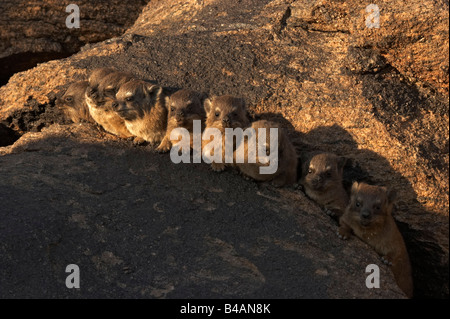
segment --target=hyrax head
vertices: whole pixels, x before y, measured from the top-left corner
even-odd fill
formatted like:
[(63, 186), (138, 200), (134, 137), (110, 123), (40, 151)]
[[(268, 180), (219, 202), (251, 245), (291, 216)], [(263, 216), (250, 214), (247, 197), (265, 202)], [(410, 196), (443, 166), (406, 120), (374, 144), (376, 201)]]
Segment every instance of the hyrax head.
[[(255, 131), (257, 138), (258, 147), (262, 142), (266, 150), (266, 155), (270, 154), (271, 137), (272, 137), (272, 141), (276, 141), (278, 145), (278, 153), (282, 150), (283, 141), (284, 137), (284, 133), (281, 128), (277, 123), (265, 120), (260, 120), (252, 123), (252, 127)], [(265, 136), (265, 140), (260, 140), (259, 129), (265, 129)], [(275, 132), (270, 129), (277, 129), (277, 136), (272, 136), (273, 132)], [(264, 137), (264, 135), (260, 136)]]
[(115, 98), (116, 94), (121, 86), (125, 83), (129, 81), (133, 80), (133, 76), (131, 74), (123, 72), (114, 72), (106, 75), (99, 83), (98, 90), (100, 98), (102, 99), (106, 97), (111, 98)]
[(162, 87), (138, 79), (134, 79), (121, 85), (116, 95), (116, 101), (113, 105), (113, 109), (117, 112), (120, 117), (127, 121), (133, 121), (144, 116), (144, 113), (151, 110), (163, 97)]
[(243, 128), (249, 125), (249, 121), (247, 115), (244, 99), (234, 97), (229, 95), (225, 95), (223, 96), (217, 96), (210, 99), (206, 99), (204, 104), (205, 110), (207, 114), (207, 118), (206, 122), (207, 126), (221, 128), (235, 128), (239, 127)]
[(100, 82), (108, 75), (116, 71), (112, 70), (114, 69), (106, 68), (97, 68), (92, 71), (92, 72), (88, 80), (89, 84), (85, 91), (86, 97), (91, 99), (92, 100), (96, 101), (99, 97), (99, 93), (98, 91)]
[(85, 95), (86, 88), (88, 87), (88, 81), (80, 81), (71, 84), (67, 89), (60, 99), (58, 99), (58, 106), (65, 108), (77, 108), (84, 103)]
[(183, 89), (176, 92), (169, 97), (166, 98), (166, 105), (168, 109), (168, 119), (171, 120), (172, 119), (176, 121), (177, 125), (182, 126), (194, 119), (198, 119), (198, 116), (204, 117), (204, 110), (197, 93), (193, 91)]
[(305, 162), (303, 169), (304, 182), (305, 186), (316, 191), (325, 192), (329, 190), (329, 188), (335, 187), (337, 183), (341, 184), (343, 176), (343, 169), (347, 160), (345, 157), (341, 157), (328, 153), (321, 153), (313, 156), (310, 160)]
[(375, 224), (382, 224), (388, 214), (391, 214), (392, 209), (396, 196), (395, 191), (389, 190), (385, 187), (375, 186), (362, 183), (354, 182), (351, 191), (351, 197), (348, 209), (351, 211), (353, 216), (358, 219), (362, 226), (369, 226)]

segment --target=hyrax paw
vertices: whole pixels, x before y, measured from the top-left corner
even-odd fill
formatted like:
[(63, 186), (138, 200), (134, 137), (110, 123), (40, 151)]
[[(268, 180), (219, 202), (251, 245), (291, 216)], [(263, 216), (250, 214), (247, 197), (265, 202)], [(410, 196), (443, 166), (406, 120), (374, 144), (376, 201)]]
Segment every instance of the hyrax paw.
[(142, 138), (138, 137), (134, 137), (133, 140), (133, 145), (137, 146), (145, 144), (147, 142)]
[(328, 209), (324, 209), (325, 213), (329, 216), (332, 217), (336, 216), (335, 212), (332, 211)]
[(343, 240), (346, 240), (350, 237), (346, 234), (344, 234), (342, 233), (338, 230), (336, 233), (339, 238)]
[(211, 163), (211, 167), (213, 171), (220, 172), (225, 170), (225, 165), (222, 163)]
[(171, 149), (171, 145), (167, 143), (163, 143), (165, 144), (160, 144), (156, 149), (158, 152), (163, 153), (167, 152)]
[(381, 261), (385, 264), (389, 266), (392, 266), (392, 262), (389, 261), (386, 256), (382, 256), (381, 259)]

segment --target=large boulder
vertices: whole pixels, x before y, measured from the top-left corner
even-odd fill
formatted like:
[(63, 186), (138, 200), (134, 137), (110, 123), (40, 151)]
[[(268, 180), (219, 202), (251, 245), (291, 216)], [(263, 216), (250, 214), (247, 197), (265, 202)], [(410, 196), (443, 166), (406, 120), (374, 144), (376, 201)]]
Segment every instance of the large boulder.
[[(38, 211), (49, 216), (38, 227), (45, 228), (57, 214), (58, 225), (71, 228), (75, 238), (79, 235), (79, 251), (88, 246), (92, 257), (79, 257), (80, 263), (97, 265), (96, 272), (113, 280), (119, 275), (119, 265), (142, 267), (131, 251), (143, 249), (137, 241), (113, 250), (127, 219), (130, 224), (129, 237), (134, 231), (151, 237), (160, 235), (159, 244), (168, 247), (163, 263), (185, 268), (188, 280), (169, 281), (167, 273), (148, 281), (163, 295), (169, 297), (195, 296), (197, 278), (201, 286), (208, 277), (209, 296), (273, 296), (256, 292), (271, 290), (269, 277), (290, 287), (277, 297), (375, 297), (360, 280), (347, 274), (341, 279), (335, 276), (348, 267), (349, 272), (363, 272), (368, 263), (377, 263), (372, 250), (355, 239), (343, 244), (334, 237), (335, 224), (320, 214), (318, 208), (298, 191), (262, 189), (229, 173), (197, 172), (187, 164), (185, 169), (171, 163), (167, 156), (143, 155), (141, 170), (127, 160), (143, 152), (106, 134), (98, 138), (96, 129), (90, 127), (89, 133), (75, 125), (66, 126), (54, 103), (56, 94), (72, 81), (84, 79), (92, 68), (107, 66), (132, 72), (139, 78), (156, 81), (167, 88), (189, 88), (212, 94), (227, 93), (244, 97), (254, 118), (276, 119), (286, 127), (299, 152), (306, 147), (327, 150), (352, 158), (349, 178), (390, 186), (400, 193), (395, 216), (406, 242), (412, 261), (417, 297), (448, 297), (448, 125), (448, 3), (441, 1), (379, 1), (381, 28), (367, 28), (365, 1), (289, 1), (275, 0), (215, 1), (171, 1), (150, 1), (131, 28), (122, 36), (84, 47), (81, 52), (63, 60), (49, 62), (13, 76), (7, 85), (0, 88), (0, 119), (5, 127), (25, 136), (2, 150), (2, 181), (13, 180), (16, 184), (8, 194), (10, 208), (16, 204), (23, 211), (39, 199), (23, 195), (18, 189), (26, 188), (37, 197), (53, 198)], [(122, 209), (109, 218), (103, 250), (94, 247), (80, 225), (94, 230), (100, 222), (98, 214), (107, 215), (113, 206), (107, 202), (120, 194), (114, 175), (116, 170), (121, 172), (120, 183), (129, 185), (121, 200)], [(188, 201), (181, 203), (188, 211), (197, 211), (210, 206), (215, 208), (200, 230), (189, 226), (197, 216), (169, 206), (158, 208), (164, 196), (176, 202), (175, 193), (195, 201), (200, 188), (217, 202), (210, 205), (207, 199), (200, 199), (201, 208)], [(305, 257), (316, 272), (330, 275), (327, 283), (312, 278), (311, 287), (330, 287), (321, 295), (313, 288), (295, 295), (288, 282), (309, 275), (300, 271)], [(56, 196), (50, 194), (54, 186), (82, 183), (72, 196), (76, 209), (66, 206), (71, 186)], [(95, 196), (97, 204), (83, 213), (92, 203), (80, 193), (95, 187), (98, 183), (104, 186)], [(230, 275), (218, 276), (217, 269), (231, 270), (222, 260), (232, 260), (237, 279)], [(60, 255), (74, 243), (61, 246), (54, 257), (58, 270), (66, 260)], [(138, 207), (130, 195), (146, 189), (156, 194), (144, 196)], [(139, 219), (158, 220), (159, 230), (137, 225)], [(191, 231), (197, 239), (183, 249), (174, 247), (174, 242), (185, 242)], [(262, 212), (246, 221), (244, 203), (252, 203), (252, 210)], [(391, 279), (377, 296), (393, 297)], [(347, 280), (356, 282), (354, 290), (334, 290)], [(59, 161), (64, 158), (67, 165), (42, 167), (44, 161)], [(232, 282), (242, 282), (242, 295), (230, 288)], [(12, 255), (8, 268), (27, 256)], [(285, 222), (266, 221), (271, 211)], [(150, 184), (134, 182), (136, 177), (149, 176)], [(275, 269), (289, 269), (284, 282)], [(241, 227), (244, 222), (257, 233), (246, 234)], [(52, 232), (65, 243), (64, 233), (58, 228)], [(166, 178), (157, 178), (151, 169), (154, 165)], [(30, 216), (29, 237), (34, 233), (34, 217)], [(125, 280), (117, 293), (134, 285)], [(192, 267), (184, 259), (187, 255), (195, 256)], [(347, 252), (343, 265), (336, 256)], [(74, 171), (68, 179), (63, 172), (69, 168)], [(226, 206), (229, 198), (238, 205)], [(138, 277), (150, 275), (141, 269)], [(206, 190), (214, 185), (222, 191)], [(251, 281), (242, 278), (251, 272)], [(66, 219), (79, 221), (67, 225)], [(41, 246), (48, 239), (42, 235)], [(147, 217), (135, 216), (142, 211)], [(83, 182), (85, 174), (93, 175)], [(20, 175), (25, 166), (27, 174)]]

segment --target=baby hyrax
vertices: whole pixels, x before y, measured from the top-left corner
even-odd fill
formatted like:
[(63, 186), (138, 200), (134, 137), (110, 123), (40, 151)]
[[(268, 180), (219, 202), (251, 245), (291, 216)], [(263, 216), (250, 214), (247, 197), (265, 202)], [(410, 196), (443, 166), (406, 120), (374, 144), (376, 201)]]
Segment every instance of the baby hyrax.
[(67, 117), (71, 119), (74, 123), (78, 123), (83, 121), (90, 122), (94, 123), (95, 122), (90, 115), (88, 107), (86, 103), (85, 96), (85, 92), (88, 86), (88, 81), (80, 81), (71, 84), (67, 89), (62, 97), (58, 101), (58, 105), (64, 112)]
[(344, 214), (340, 217), (340, 227), (338, 231), (339, 237), (343, 239), (349, 238), (352, 232), (358, 237), (375, 249), (376, 252), (382, 256), (382, 261), (387, 264), (392, 266), (392, 270), (398, 286), (404, 291), (407, 296), (411, 298), (413, 295), (413, 287), (412, 272), (409, 258), (403, 238), (392, 216), (393, 204), (396, 196), (395, 192), (389, 190), (385, 187), (374, 186), (363, 183), (356, 182), (352, 185), (350, 202), (346, 209)]
[(144, 140), (153, 144), (161, 142), (166, 133), (167, 121), (167, 110), (165, 106), (165, 96), (162, 87), (138, 79), (134, 79), (122, 85), (116, 95), (117, 102), (114, 107), (117, 114), (125, 121), (125, 125), (132, 134)]
[[(244, 129), (251, 125), (250, 124), (247, 114), (245, 103), (243, 99), (227, 95), (213, 97), (212, 99), (206, 99), (204, 103), (204, 107), (207, 115), (206, 120), (206, 125), (205, 130), (209, 128), (218, 128), (222, 135), (222, 160), (220, 163), (212, 162), (211, 166), (214, 171), (223, 171), (225, 168), (225, 128), (240, 128)], [(202, 141), (202, 148), (207, 144), (209, 144), (214, 138), (206, 137), (211, 139)], [(214, 155), (212, 150), (210, 155)]]
[[(120, 72), (115, 72), (114, 70), (103, 68), (94, 70), (89, 78), (89, 84), (85, 95), (90, 114), (95, 121), (99, 124), (107, 131), (120, 137), (127, 138), (133, 136), (126, 127), (124, 122), (111, 108), (111, 99), (115, 99), (114, 98), (119, 86), (125, 82), (131, 80), (132, 76), (126, 73)], [(105, 102), (109, 100), (109, 104)], [(110, 105), (108, 108), (106, 104)]]
[[(240, 163), (236, 158), (238, 154), (239, 149), (234, 152), (234, 161), (236, 166), (243, 175), (258, 181), (271, 181), (273, 185), (279, 187), (296, 183), (297, 179), (297, 157), (296, 152), (285, 131), (276, 123), (264, 120), (260, 120), (252, 123), (251, 128), (255, 129), (256, 139), (256, 145), (252, 145), (247, 138), (244, 142), (244, 163)], [(260, 143), (264, 143), (266, 151), (265, 155), (271, 157), (275, 163), (261, 161), (258, 155), (258, 147), (261, 147)], [(272, 135), (272, 140), (277, 142), (277, 154), (271, 154), (271, 129), (277, 129), (277, 137)], [(260, 167), (269, 167), (274, 164), (276, 168), (273, 173), (262, 173)], [(265, 138), (260, 139), (258, 133), (260, 128), (266, 129)], [(256, 163), (249, 163), (249, 156), (253, 151), (255, 155)], [(278, 139), (274, 140), (275, 137)]]
[(204, 109), (197, 93), (193, 91), (185, 89), (183, 89), (176, 92), (169, 97), (166, 97), (166, 106), (168, 110), (168, 119), (166, 133), (162, 141), (157, 150), (161, 152), (166, 152), (170, 150), (172, 146), (172, 144), (177, 142), (181, 139), (171, 140), (170, 136), (173, 129), (180, 127), (187, 129), (190, 133), (190, 141), (191, 149), (193, 146), (193, 120), (201, 120), (201, 132), (203, 129), (205, 117), (206, 117)]
[(348, 203), (348, 196), (343, 186), (343, 169), (347, 159), (328, 153), (322, 153), (316, 154), (312, 153), (303, 163), (302, 168), (302, 176), (299, 183), (304, 187), (305, 192), (308, 196), (322, 206), (327, 214), (338, 217), (342, 215)]

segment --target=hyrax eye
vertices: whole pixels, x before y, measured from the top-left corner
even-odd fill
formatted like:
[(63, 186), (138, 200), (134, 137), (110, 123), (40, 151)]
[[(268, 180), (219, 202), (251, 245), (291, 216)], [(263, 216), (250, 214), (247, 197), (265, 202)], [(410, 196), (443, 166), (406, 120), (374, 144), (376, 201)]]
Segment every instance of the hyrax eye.
[(127, 97), (124, 99), (128, 102), (134, 101), (132, 100), (135, 99), (131, 96)]
[(312, 174), (313, 172), (310, 168), (308, 171), (308, 174)]
[(176, 111), (175, 110), (174, 107), (171, 107), (170, 110), (172, 112)]
[(219, 117), (220, 116), (220, 112), (216, 111), (215, 114), (216, 117)]
[(73, 97), (69, 96), (68, 95), (65, 99), (66, 102), (72, 102), (73, 101)]
[(360, 207), (361, 206), (360, 202), (357, 201), (355, 204), (356, 207)]
[(332, 173), (331, 172), (327, 172), (326, 175), (327, 177), (331, 177), (332, 175)]

